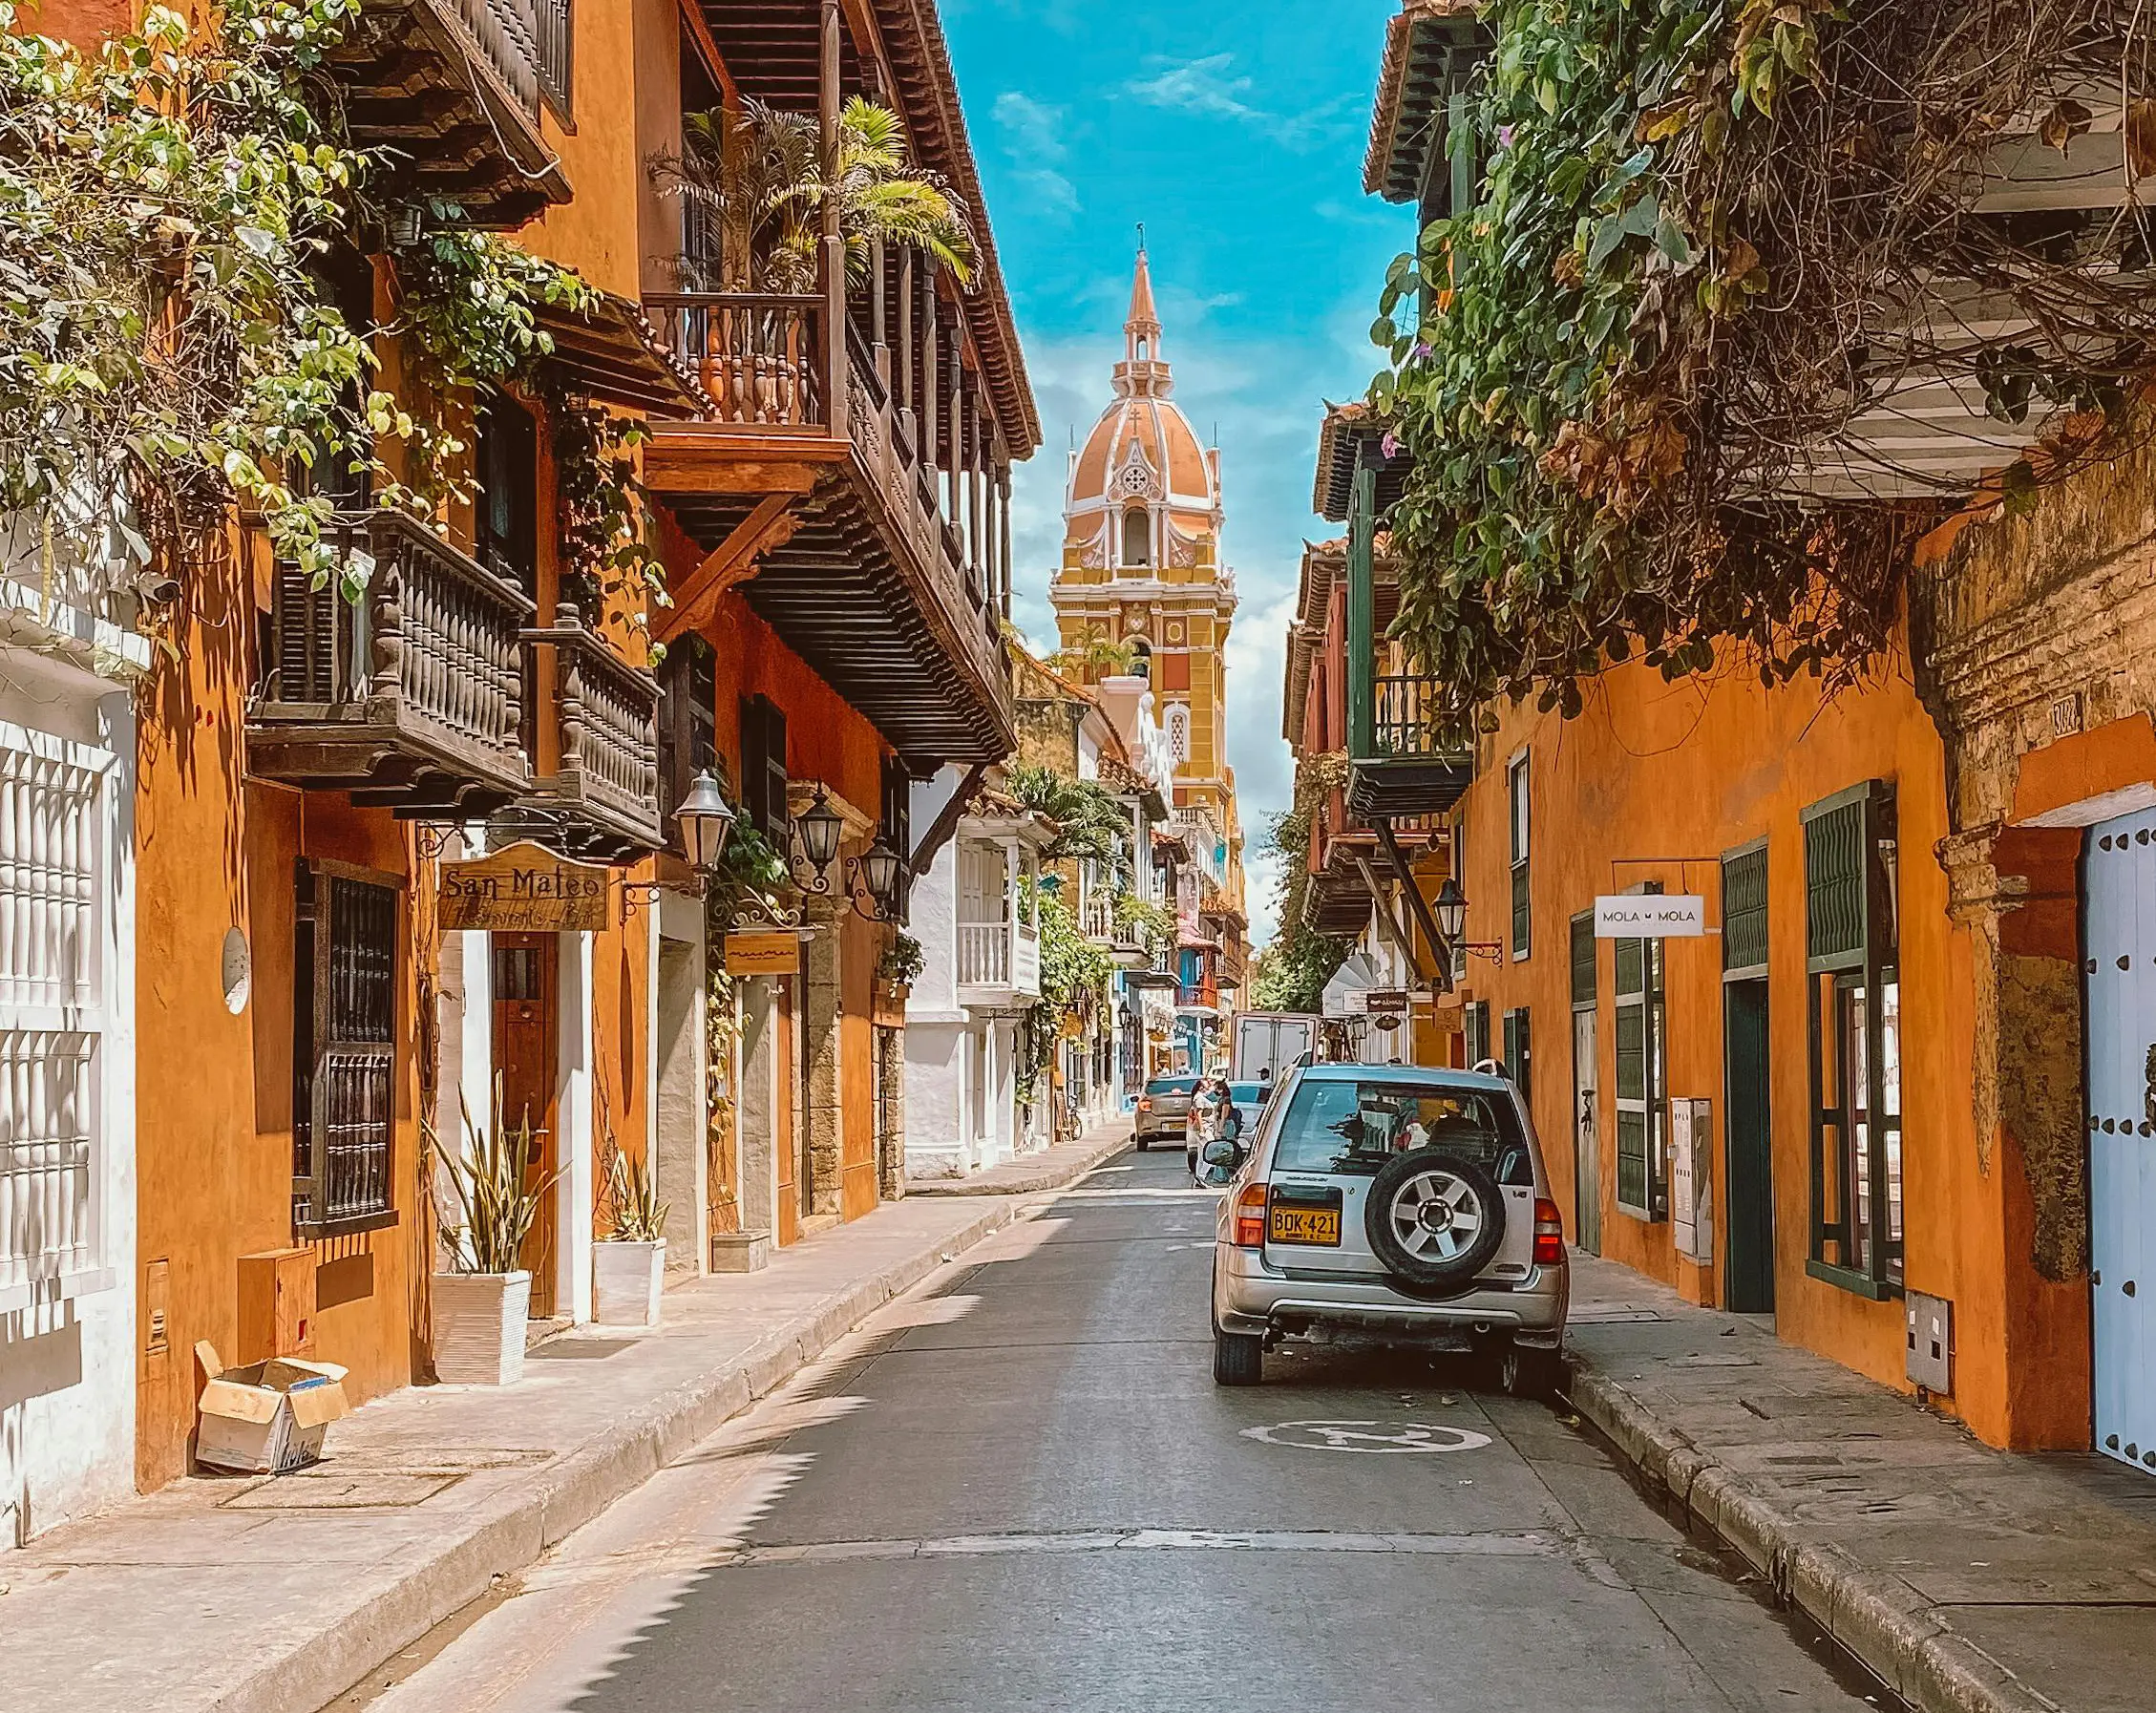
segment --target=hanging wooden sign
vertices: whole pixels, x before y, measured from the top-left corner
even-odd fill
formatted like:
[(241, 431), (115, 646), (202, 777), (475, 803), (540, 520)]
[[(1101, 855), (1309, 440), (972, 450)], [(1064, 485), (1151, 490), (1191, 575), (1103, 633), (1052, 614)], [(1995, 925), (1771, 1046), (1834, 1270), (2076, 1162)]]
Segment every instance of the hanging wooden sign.
[(608, 926), (609, 870), (562, 858), (530, 842), (521, 842), (476, 860), (443, 864), (440, 884), (440, 924), (443, 929), (529, 933), (602, 931)]
[(798, 976), (801, 965), (801, 937), (793, 930), (728, 933), (725, 942), (725, 966), (729, 976)]

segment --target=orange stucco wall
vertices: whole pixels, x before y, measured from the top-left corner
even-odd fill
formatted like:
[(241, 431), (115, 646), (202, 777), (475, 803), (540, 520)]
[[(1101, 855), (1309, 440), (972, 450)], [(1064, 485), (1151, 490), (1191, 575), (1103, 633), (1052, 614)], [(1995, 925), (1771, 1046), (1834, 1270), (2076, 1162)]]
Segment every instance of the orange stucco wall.
[[(1904, 1385), (1903, 1310), (1808, 1277), (1810, 1161), (1803, 808), (1871, 777), (1893, 781), (1897, 793), (1907, 1284), (1955, 1301), (1958, 1353), (1955, 1396), (1943, 1402), (1996, 1443), (2086, 1443), (2086, 1336), (2073, 1340), (2070, 1298), (2035, 1280), (2014, 1222), (2028, 1195), (2010, 1157), (1980, 1166), (1971, 1104), (1974, 993), (1970, 932), (1948, 918), (1946, 876), (1932, 852), (1948, 831), (1942, 745), (1897, 655), (1872, 687), (1825, 700), (1808, 685), (1766, 693), (1743, 670), (1671, 685), (1637, 663), (1605, 672), (1575, 721), (1511, 709), (1479, 744), (1477, 779), (1464, 801), (1469, 940), (1511, 941), (1507, 766), (1524, 749), (1531, 767), (1532, 940), (1526, 960), (1471, 961), (1464, 997), (1490, 1002), (1493, 1046), (1504, 1010), (1527, 1005), (1533, 1037), (1532, 1103), (1569, 1227), (1575, 1203), (1570, 919), (1602, 895), (1650, 880), (1705, 895), (1709, 923), (1721, 921), (1719, 856), (1764, 835), (1768, 848), (1770, 1082), (1778, 1332), (1889, 1384)], [(1668, 1094), (1714, 1101), (1717, 1212), (1714, 1264), (1705, 1270), (1678, 1256), (1670, 1224), (1638, 1220), (1615, 1206), (1614, 948), (1597, 945), (1600, 1195), (1603, 1253), (1705, 1301), (1719, 1301), (1727, 1249), (1722, 941), (1670, 941), (1667, 951)]]
[[(242, 698), (251, 666), (252, 602), (250, 582), (228, 562), (200, 567), (194, 613), (173, 634), (181, 659), (161, 673), (140, 728), (137, 814), (137, 1166), (145, 1344), (138, 1357), (137, 1481), (153, 1488), (184, 1472), (201, 1381), (192, 1345), (206, 1338), (228, 1363), (258, 1354), (238, 1348), (238, 1258), (291, 1243), (292, 949), (295, 861), (301, 856), (333, 857), (399, 876), (409, 871), (405, 832), (384, 813), (353, 811), (344, 799), (243, 784)], [(314, 1247), (321, 1305), (313, 1326), (312, 1355), (348, 1365), (355, 1402), (408, 1383), (413, 1371), (412, 1224), (417, 1136), (412, 1026), (418, 953), (407, 926), (402, 941), (394, 1179), (403, 1223)], [(248, 937), (253, 990), (237, 1016), (226, 1009), (222, 947), (232, 926)], [(167, 1317), (163, 1349), (148, 1347), (149, 1310), (162, 1305)], [(158, 1262), (166, 1283), (153, 1297), (148, 1282)]]

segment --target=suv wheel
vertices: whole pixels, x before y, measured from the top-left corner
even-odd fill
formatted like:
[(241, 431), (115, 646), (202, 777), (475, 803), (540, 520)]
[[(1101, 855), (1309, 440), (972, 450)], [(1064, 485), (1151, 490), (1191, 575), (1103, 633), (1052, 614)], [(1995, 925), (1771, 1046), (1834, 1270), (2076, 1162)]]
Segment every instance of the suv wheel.
[(1150, 1152), (1150, 1139), (1145, 1133), (1135, 1133), (1133, 1139), (1136, 1152), (1141, 1153)]
[(1563, 1378), (1562, 1360), (1555, 1351), (1508, 1344), (1498, 1355), (1498, 1378), (1501, 1388), (1509, 1396), (1540, 1400), (1549, 1398), (1559, 1390)]
[(1214, 1378), (1216, 1385), (1227, 1386), (1247, 1386), (1260, 1385), (1262, 1378), (1262, 1336), (1227, 1332), (1215, 1326), (1214, 1334)]
[(1384, 1268), (1407, 1283), (1427, 1289), (1467, 1284), (1491, 1260), (1503, 1240), (1506, 1219), (1503, 1195), (1492, 1174), (1470, 1159), (1434, 1148), (1420, 1148), (1392, 1157), (1375, 1174), (1365, 1199), (1365, 1231), (1373, 1252)]

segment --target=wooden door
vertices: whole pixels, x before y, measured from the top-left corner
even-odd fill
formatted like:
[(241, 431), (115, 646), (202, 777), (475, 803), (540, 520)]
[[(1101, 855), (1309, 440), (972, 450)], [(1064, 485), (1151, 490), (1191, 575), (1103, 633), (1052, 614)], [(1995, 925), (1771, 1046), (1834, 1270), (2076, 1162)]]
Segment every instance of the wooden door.
[[(557, 1073), (557, 942), (552, 935), (497, 933), (492, 936), (494, 1010), (493, 1059), (499, 1084), (498, 1124), (519, 1126), (529, 1118), (537, 1142), (526, 1181), (536, 1184), (550, 1178), (559, 1166), (555, 1099)], [(557, 1195), (551, 1188), (542, 1197), (522, 1256), (532, 1275), (531, 1314), (536, 1319), (551, 1318), (556, 1307)]]
[(1772, 1313), (1775, 1307), (1775, 1278), (1772, 1149), (1769, 1098), (1768, 983), (1762, 979), (1725, 983), (1725, 1173), (1728, 1232), (1724, 1279), (1727, 1308), (1739, 1313)]

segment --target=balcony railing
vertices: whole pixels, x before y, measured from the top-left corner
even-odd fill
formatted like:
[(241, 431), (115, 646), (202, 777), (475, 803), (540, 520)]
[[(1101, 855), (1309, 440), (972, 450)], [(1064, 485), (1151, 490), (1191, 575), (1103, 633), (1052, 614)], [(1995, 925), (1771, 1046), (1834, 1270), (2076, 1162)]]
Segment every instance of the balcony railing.
[(961, 987), (1005, 989), (1021, 994), (1038, 994), (1040, 982), (1039, 942), (1037, 935), (1007, 922), (961, 922), (959, 929), (959, 983)]
[(826, 306), (821, 296), (748, 292), (658, 294), (645, 300), (646, 312), (658, 327), (666, 349), (699, 380), (717, 407), (716, 421), (738, 428), (828, 429), (828, 391), (822, 381), (821, 327)]
[(1105, 943), (1116, 943), (1117, 930), (1112, 897), (1096, 894), (1087, 899), (1083, 913), (1083, 931), (1089, 940)]
[(1375, 750), (1378, 758), (1434, 755), (1443, 752), (1433, 737), (1431, 717), (1435, 710), (1437, 687), (1431, 679), (1417, 675), (1380, 676), (1374, 680), (1375, 712)]
[(666, 841), (658, 788), (657, 713), (660, 690), (656, 678), (622, 661), (597, 632), (584, 625), (574, 604), (560, 604), (553, 627), (525, 631), (525, 640), (556, 649), (556, 691), (553, 709), (558, 738), (557, 772), (539, 781), (534, 795), (545, 804), (569, 812), (623, 849), (659, 849)]
[(540, 49), (539, 9), (533, 0), (455, 0), (454, 16), (473, 47), (527, 114), (537, 116), (540, 99)]
[(347, 562), (363, 556), (372, 562), (365, 592), (355, 603), (331, 580), (319, 586), (297, 565), (281, 565), (275, 580), (262, 688), (249, 712), (251, 758), (259, 772), (326, 785), (365, 783), (386, 755), (399, 761), (406, 780), (432, 774), (434, 790), (454, 782), (499, 787), (506, 796), (529, 777), (520, 741), (522, 670), (520, 635), (535, 612), (530, 599), (403, 512), (378, 511), (337, 521), (330, 541)]

